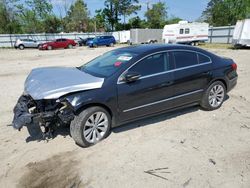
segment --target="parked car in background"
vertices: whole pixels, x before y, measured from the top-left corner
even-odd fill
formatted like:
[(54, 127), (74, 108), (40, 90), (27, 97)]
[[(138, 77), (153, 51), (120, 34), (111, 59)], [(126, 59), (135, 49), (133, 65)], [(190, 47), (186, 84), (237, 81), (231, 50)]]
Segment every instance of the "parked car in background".
[(116, 41), (114, 37), (112, 36), (97, 36), (99, 37), (95, 37), (93, 40), (89, 40), (87, 43), (88, 46), (90, 47), (105, 46), (114, 46), (115, 43), (116, 45)]
[(77, 45), (77, 44), (74, 40), (61, 38), (59, 39), (54, 40), (56, 41), (47, 42), (40, 45), (39, 48), (41, 50), (49, 50), (61, 48), (68, 48), (70, 49)]
[(17, 48), (21, 50), (25, 49), (26, 48), (38, 48), (41, 43), (37, 42), (36, 40), (30, 39), (17, 39), (14, 45), (15, 48), (17, 49)]
[(95, 38), (93, 37), (83, 38), (79, 37), (78, 44), (80, 46), (86, 46), (88, 41), (92, 40)]
[(237, 83), (237, 66), (232, 59), (221, 57), (202, 49), (185, 45), (138, 45), (121, 48), (108, 52), (98, 57), (86, 64), (77, 68), (63, 67), (51, 67), (34, 69), (27, 78), (25, 82), (24, 93), (20, 98), (14, 110), (14, 114), (13, 127), (20, 130), (22, 126), (33, 127), (42, 127), (45, 135), (49, 135), (59, 126), (65, 124), (70, 124), (70, 129), (71, 135), (77, 144), (84, 146), (89, 146), (97, 143), (109, 135), (110, 129), (119, 125), (167, 111), (187, 106), (200, 104), (205, 110), (215, 110), (221, 107), (225, 99), (226, 95)]

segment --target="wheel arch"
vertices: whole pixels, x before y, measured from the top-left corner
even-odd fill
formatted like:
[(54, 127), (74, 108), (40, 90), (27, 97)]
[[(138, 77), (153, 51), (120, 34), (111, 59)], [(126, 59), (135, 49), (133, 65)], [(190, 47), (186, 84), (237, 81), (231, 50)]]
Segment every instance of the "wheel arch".
[(208, 85), (210, 85), (215, 82), (218, 81), (222, 82), (224, 85), (227, 92), (228, 86), (226, 80), (222, 78), (217, 78), (219, 79), (215, 79)]
[(110, 115), (112, 120), (113, 114), (113, 113), (110, 108), (106, 105), (101, 103), (90, 103), (85, 105), (84, 105), (79, 108), (75, 110), (75, 113), (78, 115), (79, 114), (84, 110), (90, 107), (92, 107), (96, 106), (104, 108), (106, 111), (107, 109), (107, 111)]

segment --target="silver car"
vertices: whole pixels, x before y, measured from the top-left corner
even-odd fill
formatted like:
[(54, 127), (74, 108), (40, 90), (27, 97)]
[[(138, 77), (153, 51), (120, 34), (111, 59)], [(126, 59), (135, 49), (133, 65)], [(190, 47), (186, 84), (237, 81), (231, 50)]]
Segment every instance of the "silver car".
[(21, 51), (22, 50), (26, 48), (39, 48), (39, 45), (42, 44), (36, 41), (31, 39), (17, 39), (14, 46), (17, 50), (18, 47)]

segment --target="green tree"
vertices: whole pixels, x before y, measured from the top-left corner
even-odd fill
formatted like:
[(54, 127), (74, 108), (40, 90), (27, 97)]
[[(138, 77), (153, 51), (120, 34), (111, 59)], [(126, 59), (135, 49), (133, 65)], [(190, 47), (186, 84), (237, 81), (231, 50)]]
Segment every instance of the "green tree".
[(167, 7), (165, 3), (163, 2), (159, 2), (157, 3), (152, 5), (152, 8), (150, 8), (146, 11), (145, 16), (147, 19), (149, 29), (150, 28), (163, 28), (163, 27), (165, 24), (167, 17)]
[(96, 29), (96, 31), (104, 31), (108, 29), (106, 25), (105, 19), (105, 15), (102, 9), (97, 10), (95, 12), (96, 14), (93, 21), (94, 21), (94, 25)]
[(105, 0), (104, 4), (105, 6), (105, 8), (103, 10), (103, 14), (105, 19), (108, 24), (109, 25), (108, 30), (114, 31), (115, 27), (118, 23), (120, 19), (119, 18), (119, 0)]
[(87, 7), (83, 0), (76, 0), (74, 4), (71, 5), (69, 10), (65, 19), (66, 21), (66, 30), (69, 31), (73, 31), (82, 32), (87, 31), (88, 26), (89, 14)]
[(45, 20), (46, 20), (53, 15), (52, 10), (52, 4), (46, 0), (26, 0), (25, 3), (26, 4), (21, 4), (18, 6), (19, 10), (18, 12), (19, 18), (19, 20), (23, 28), (23, 32), (28, 33), (35, 33), (46, 32), (45, 29)]
[(138, 16), (131, 18), (128, 20), (128, 24), (130, 25), (130, 28), (146, 28), (147, 26), (147, 22), (144, 20), (143, 20)]
[(49, 33), (57, 33), (63, 31), (61, 20), (62, 19), (60, 19), (54, 15), (50, 15), (52, 16), (47, 16), (46, 19), (45, 19), (43, 24), (44, 26), (43, 28), (44, 32)]
[[(137, 0), (105, 0), (104, 4), (105, 6), (105, 8), (103, 10), (103, 15), (105, 19), (109, 26), (109, 30), (127, 29), (128, 25), (125, 26), (126, 16), (130, 16), (132, 14), (137, 13), (137, 11), (141, 9), (141, 7), (138, 3), (140, 2)], [(122, 19), (120, 18), (123, 17), (123, 22), (124, 26), (122, 29), (122, 25), (118, 22)]]
[(123, 24), (125, 24), (126, 20), (126, 16), (129, 16), (134, 13), (137, 14), (137, 11), (141, 9), (141, 6), (137, 4), (140, 2), (137, 0), (120, 0), (119, 5), (119, 12), (123, 17)]
[(0, 3), (0, 33), (11, 33), (9, 34), (16, 33), (20, 33), (21, 31), (21, 26), (18, 21), (17, 16), (15, 13), (17, 10), (17, 6), (18, 0), (1, 0)]
[(214, 26), (232, 25), (236, 24), (237, 20), (244, 19), (248, 17), (250, 13), (250, 0), (210, 0), (205, 11), (203, 12), (202, 16), (203, 20)]
[(175, 24), (182, 20), (182, 19), (178, 17), (173, 16), (171, 17), (168, 19), (167, 18), (166, 24)]

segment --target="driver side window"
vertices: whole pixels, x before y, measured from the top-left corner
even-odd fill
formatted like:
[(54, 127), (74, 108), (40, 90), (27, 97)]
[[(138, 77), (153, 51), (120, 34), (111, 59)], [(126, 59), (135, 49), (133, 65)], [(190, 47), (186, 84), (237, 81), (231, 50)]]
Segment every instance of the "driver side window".
[(167, 53), (157, 53), (159, 54), (152, 55), (148, 57), (147, 57), (139, 62), (129, 69), (129, 71), (139, 73), (142, 77), (145, 76), (151, 75), (167, 71), (168, 69), (169, 71), (169, 63)]

